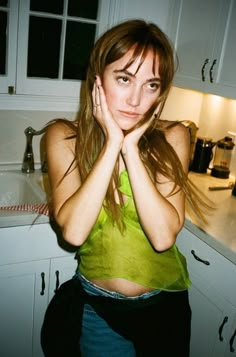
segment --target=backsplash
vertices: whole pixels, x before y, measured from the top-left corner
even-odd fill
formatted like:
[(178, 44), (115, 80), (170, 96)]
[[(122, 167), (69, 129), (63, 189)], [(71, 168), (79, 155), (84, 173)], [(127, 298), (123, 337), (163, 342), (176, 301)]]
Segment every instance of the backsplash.
[[(171, 91), (162, 114), (162, 119), (175, 120), (193, 120), (199, 128), (196, 136), (206, 136), (210, 137), (215, 141), (220, 139), (227, 135), (228, 131), (236, 132), (236, 100), (232, 100), (212, 95), (205, 94), (195, 91), (185, 90), (174, 86)], [(35, 111), (19, 110), (0, 110), (0, 164), (21, 164), (26, 143), (24, 131), (26, 127), (31, 126), (37, 130), (43, 127), (51, 119), (60, 117), (61, 118), (65, 117), (69, 119), (74, 119), (76, 113), (69, 112)], [(39, 149), (40, 137), (33, 137), (33, 147), (35, 160), (36, 164), (40, 162), (40, 151)], [(231, 164), (231, 170), (232, 174), (236, 175), (236, 150), (234, 150), (233, 158)]]
[[(36, 111), (10, 110), (2, 110), (0, 113), (0, 164), (21, 164), (22, 162), (24, 151), (25, 151), (26, 139), (24, 131), (28, 126), (32, 126), (36, 130), (40, 129), (49, 121), (55, 118), (63, 118), (74, 119), (74, 113), (68, 112), (56, 112), (48, 111), (50, 112)], [(40, 153), (39, 146), (41, 137), (36, 135), (33, 139), (33, 149), (35, 162), (38, 163), (40, 162)]]
[[(163, 119), (176, 120), (192, 120), (197, 125), (199, 129), (196, 136), (204, 136), (212, 138), (214, 142), (228, 135), (228, 131), (236, 133), (236, 100), (233, 100), (218, 96), (203, 93), (195, 91), (186, 90), (179, 88), (173, 87), (162, 114)], [(233, 154), (231, 162), (230, 171), (236, 177), (236, 149), (234, 148)]]

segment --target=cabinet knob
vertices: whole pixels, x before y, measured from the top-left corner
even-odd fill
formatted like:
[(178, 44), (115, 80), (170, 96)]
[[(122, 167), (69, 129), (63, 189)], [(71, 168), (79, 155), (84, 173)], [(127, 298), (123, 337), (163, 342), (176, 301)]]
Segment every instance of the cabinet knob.
[(215, 58), (210, 68), (209, 72), (210, 78), (210, 82), (213, 83), (213, 69), (216, 63), (216, 59)]
[(196, 260), (206, 265), (210, 265), (210, 262), (206, 260), (204, 260), (197, 256), (194, 250), (191, 250), (191, 253)]
[(44, 295), (45, 289), (45, 274), (43, 271), (41, 274), (42, 283), (40, 295)]
[(207, 64), (209, 61), (209, 59), (207, 58), (204, 63), (201, 70), (202, 78), (203, 83), (205, 80), (205, 68)]
[(223, 330), (224, 326), (227, 322), (228, 321), (228, 317), (226, 316), (225, 316), (222, 323), (219, 328), (219, 340), (221, 341), (225, 340), (224, 339), (222, 335)]

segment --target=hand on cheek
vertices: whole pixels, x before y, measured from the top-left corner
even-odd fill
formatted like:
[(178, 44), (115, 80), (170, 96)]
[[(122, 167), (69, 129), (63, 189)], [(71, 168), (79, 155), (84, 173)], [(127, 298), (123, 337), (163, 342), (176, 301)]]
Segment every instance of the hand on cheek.
[(104, 90), (102, 86), (100, 77), (96, 75), (96, 78), (92, 94), (93, 102), (93, 114), (94, 116), (101, 126), (107, 140), (112, 139), (110, 140), (123, 141), (124, 136), (122, 131), (117, 124), (113, 118), (111, 113), (108, 107)]

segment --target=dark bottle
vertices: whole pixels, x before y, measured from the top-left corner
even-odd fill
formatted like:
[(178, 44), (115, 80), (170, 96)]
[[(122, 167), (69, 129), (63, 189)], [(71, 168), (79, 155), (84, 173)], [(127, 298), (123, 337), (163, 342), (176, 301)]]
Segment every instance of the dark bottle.
[(232, 191), (232, 195), (235, 196), (236, 196), (236, 181), (235, 183)]

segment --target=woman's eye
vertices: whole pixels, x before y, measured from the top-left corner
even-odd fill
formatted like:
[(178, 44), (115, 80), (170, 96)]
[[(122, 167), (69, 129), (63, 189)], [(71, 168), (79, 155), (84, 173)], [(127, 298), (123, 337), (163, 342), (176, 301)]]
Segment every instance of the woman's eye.
[(128, 83), (129, 82), (129, 78), (124, 76), (121, 76), (117, 78), (118, 82), (122, 84), (124, 83)]
[(155, 82), (151, 83), (148, 84), (148, 88), (153, 91), (155, 91), (159, 89), (160, 88), (160, 84), (158, 83), (153, 83)]

